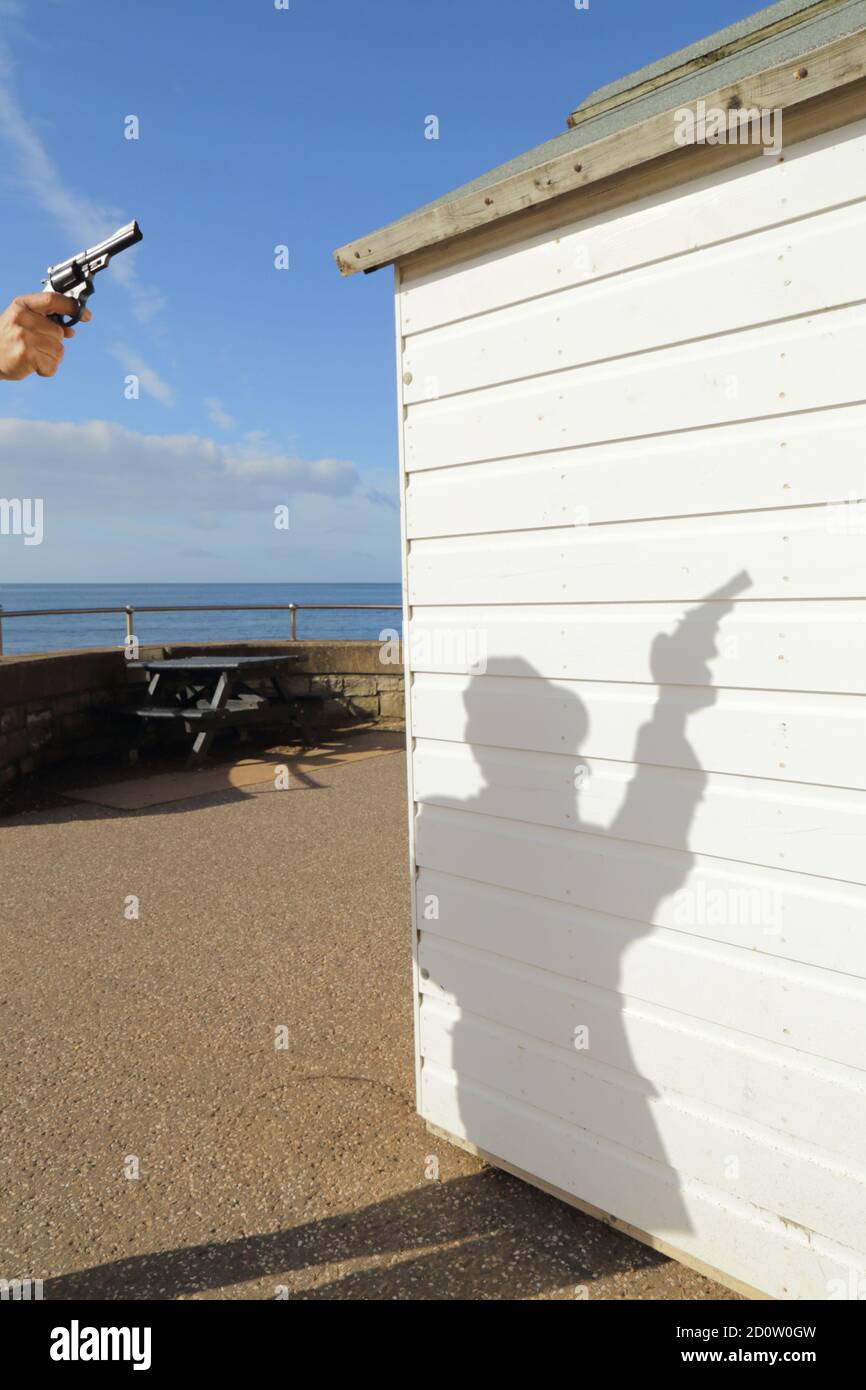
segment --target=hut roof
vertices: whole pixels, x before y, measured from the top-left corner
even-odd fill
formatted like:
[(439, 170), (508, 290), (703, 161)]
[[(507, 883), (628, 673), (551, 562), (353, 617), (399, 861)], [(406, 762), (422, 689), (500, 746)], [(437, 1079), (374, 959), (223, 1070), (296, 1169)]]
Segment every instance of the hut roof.
[[(654, 160), (694, 153), (673, 146), (673, 114), (704, 99), (709, 104), (789, 110), (866, 78), (866, 0), (780, 0), (751, 16), (593, 92), (569, 115), (567, 131), (333, 253), (342, 274), (373, 270), (413, 253), (533, 209)], [(680, 175), (691, 178), (704, 171), (694, 166)]]

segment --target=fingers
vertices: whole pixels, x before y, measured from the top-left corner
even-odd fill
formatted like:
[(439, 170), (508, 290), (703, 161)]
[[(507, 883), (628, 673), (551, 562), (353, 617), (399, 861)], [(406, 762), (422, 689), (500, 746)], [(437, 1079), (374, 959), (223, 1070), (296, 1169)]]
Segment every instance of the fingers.
[(54, 313), (70, 316), (77, 311), (77, 301), (67, 296), (60, 295), (53, 291), (42, 291), (17, 297), (13, 303), (20, 305), (43, 316)]
[(30, 308), (19, 304), (15, 317), (15, 321), (24, 331), (29, 336), (44, 336), (54, 340), (62, 338), (62, 328), (42, 314)]
[(64, 354), (64, 349), (60, 341), (50, 347), (34, 346), (31, 351), (30, 356), (34, 369), (39, 376), (50, 377), (56, 373)]

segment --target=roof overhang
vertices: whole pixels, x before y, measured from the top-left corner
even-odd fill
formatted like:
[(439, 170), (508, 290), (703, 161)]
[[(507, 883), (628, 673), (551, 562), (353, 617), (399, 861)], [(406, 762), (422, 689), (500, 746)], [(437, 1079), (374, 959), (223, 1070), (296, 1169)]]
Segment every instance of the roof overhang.
[[(498, 222), (543, 207), (568, 195), (596, 192), (602, 181), (611, 181), (658, 162), (667, 164), (667, 184), (700, 176), (704, 170), (693, 159), (696, 149), (710, 149), (710, 142), (681, 145), (685, 111), (691, 111), (698, 124), (703, 102), (703, 111), (781, 111), (783, 134), (785, 119), (830, 94), (851, 90), (861, 82), (866, 96), (866, 3), (856, 6), (859, 24), (855, 31), (785, 61), (716, 88), (638, 122), (593, 139), (591, 121), (538, 149), (558, 151), (539, 163), (516, 161), (491, 175), (335, 251), (335, 259), (342, 275), (371, 271), (424, 250), (451, 242)], [(763, 153), (745, 141), (726, 151), (726, 163)], [(798, 139), (805, 138), (801, 122), (794, 121)]]

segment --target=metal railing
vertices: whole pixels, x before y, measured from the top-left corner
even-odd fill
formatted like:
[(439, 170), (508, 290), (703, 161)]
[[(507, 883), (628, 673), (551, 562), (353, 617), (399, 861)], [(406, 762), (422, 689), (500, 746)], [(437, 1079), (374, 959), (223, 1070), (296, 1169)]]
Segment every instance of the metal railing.
[(288, 611), (290, 615), (290, 640), (297, 640), (296, 614), (302, 611), (379, 611), (402, 612), (402, 604), (290, 604), (215, 604), (193, 605), (125, 605), (121, 606), (22, 610), (6, 610), (0, 604), (0, 656), (3, 656), (3, 623), (5, 619), (57, 616), (120, 614), (125, 615), (125, 634), (127, 643), (134, 636), (133, 620), (136, 613), (206, 612)]

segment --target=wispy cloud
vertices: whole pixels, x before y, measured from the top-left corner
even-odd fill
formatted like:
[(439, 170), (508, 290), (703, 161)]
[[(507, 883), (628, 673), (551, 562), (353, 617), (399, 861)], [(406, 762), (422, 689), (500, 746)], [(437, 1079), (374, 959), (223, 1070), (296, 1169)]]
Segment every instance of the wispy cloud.
[[(24, 112), (15, 94), (13, 82), (14, 65), (10, 47), (0, 35), (0, 138), (12, 154), (14, 169), (20, 184), (57, 223), (67, 241), (56, 258), (60, 260), (101, 240), (130, 216), (119, 209), (96, 201), (71, 189), (49, 154), (33, 123)], [(128, 292), (134, 314), (142, 322), (149, 321), (164, 301), (162, 297), (140, 283), (134, 266), (127, 260), (117, 259), (106, 273), (114, 274)], [(1, 12), (18, 14), (16, 9)]]
[(225, 432), (232, 430), (235, 425), (234, 419), (224, 408), (218, 397), (207, 397), (204, 402), (209, 418), (218, 428)]
[(144, 392), (165, 405), (172, 405), (174, 401), (174, 389), (135, 351), (121, 344), (116, 344), (111, 349), (112, 355), (123, 365), (127, 372), (137, 376), (141, 387)]

